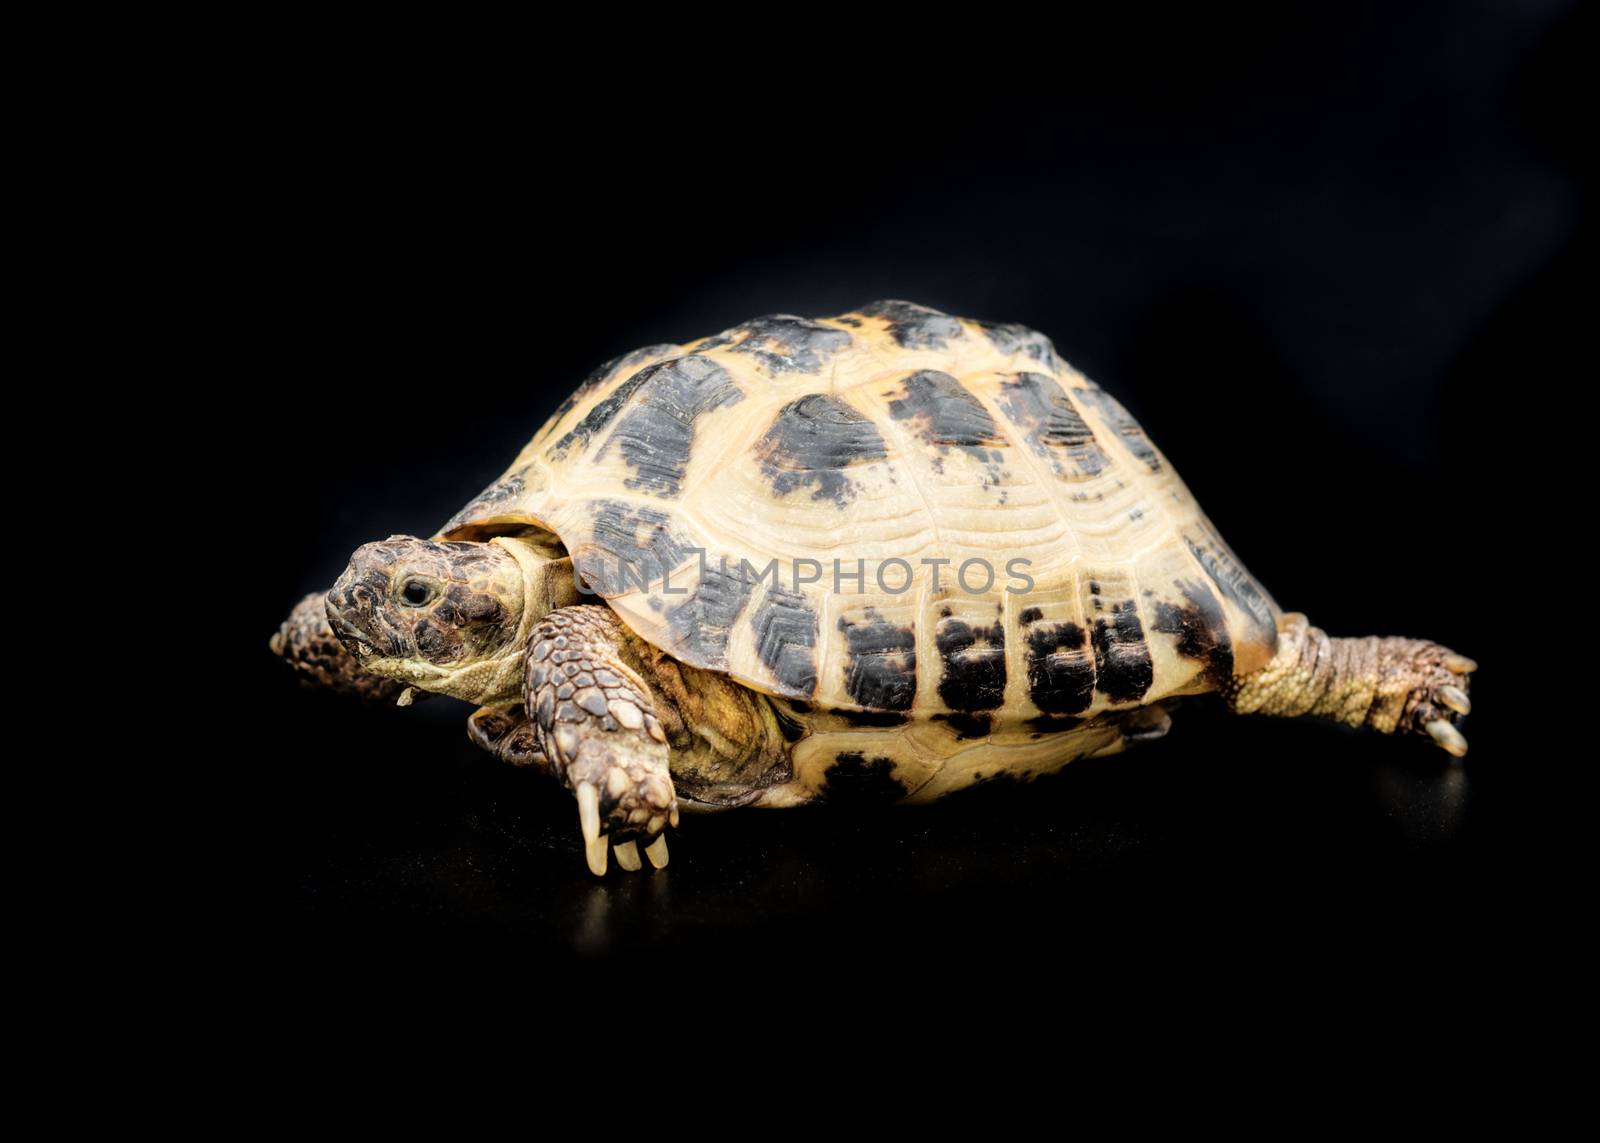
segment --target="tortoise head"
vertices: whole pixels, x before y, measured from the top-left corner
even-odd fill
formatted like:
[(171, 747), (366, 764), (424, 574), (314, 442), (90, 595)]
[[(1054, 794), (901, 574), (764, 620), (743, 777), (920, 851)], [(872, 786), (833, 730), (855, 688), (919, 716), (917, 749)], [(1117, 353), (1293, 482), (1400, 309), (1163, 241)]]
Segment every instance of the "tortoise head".
[(479, 703), (509, 701), (519, 695), (526, 629), (549, 609), (549, 560), (547, 552), (510, 538), (486, 542), (438, 542), (406, 536), (393, 536), (358, 548), (326, 598), (327, 616), (333, 631), (367, 671), (417, 687)]

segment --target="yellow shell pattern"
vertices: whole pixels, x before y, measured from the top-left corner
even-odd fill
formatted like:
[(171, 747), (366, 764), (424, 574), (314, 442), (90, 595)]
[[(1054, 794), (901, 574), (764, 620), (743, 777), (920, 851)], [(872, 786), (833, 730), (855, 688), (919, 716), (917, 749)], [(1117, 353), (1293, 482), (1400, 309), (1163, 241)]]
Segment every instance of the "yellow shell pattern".
[(967, 321), (905, 302), (877, 302), (836, 318), (763, 317), (684, 346), (651, 346), (602, 367), (556, 412), (502, 476), (440, 531), (451, 538), (478, 538), (534, 524), (558, 536), (580, 573), (636, 633), (685, 663), (725, 673), (817, 723), (821, 711), (840, 728), (824, 749), (836, 753), (853, 732), (878, 751), (888, 724), (939, 737), (922, 746), (949, 757), (964, 740), (1027, 742), (1173, 696), (1215, 690), (1263, 665), (1274, 652), (1278, 607), (1228, 549), (1171, 466), (1118, 401), (1059, 359), (1046, 337), (1019, 326)]

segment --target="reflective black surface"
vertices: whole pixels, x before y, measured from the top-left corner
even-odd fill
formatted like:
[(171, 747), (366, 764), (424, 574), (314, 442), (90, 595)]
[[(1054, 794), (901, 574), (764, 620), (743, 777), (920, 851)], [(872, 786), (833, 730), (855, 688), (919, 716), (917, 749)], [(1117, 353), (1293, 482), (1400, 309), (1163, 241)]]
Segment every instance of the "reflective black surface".
[[(1085, 761), (1033, 786), (984, 788), (933, 806), (869, 813), (759, 811), (687, 818), (671, 839), (672, 863), (662, 872), (593, 879), (585, 870), (573, 800), (544, 779), (498, 765), (465, 742), (459, 705), (439, 700), (404, 711), (350, 711), (314, 697), (296, 696), (295, 708), (272, 727), (269, 749), (285, 760), (268, 781), (287, 806), (277, 853), (296, 925), (325, 938), (433, 940), (464, 929), (500, 934), (552, 954), (685, 953), (776, 942), (775, 948), (912, 942), (932, 949), (1068, 939), (1083, 925), (1115, 944), (1118, 924), (1158, 930), (1206, 917), (1206, 930), (1242, 926), (1234, 935), (1317, 921), (1351, 937), (1351, 920), (1444, 932), (1472, 930), (1505, 901), (1518, 852), (1506, 846), (1518, 808), (1506, 783), (1508, 760), (1487, 719), (1470, 766), (1453, 769), (1424, 744), (1362, 737), (1333, 728), (1236, 720), (1200, 703), (1178, 711), (1170, 738), (1119, 758)], [(1479, 688), (1485, 707), (1502, 697), (1492, 680)]]
[[(244, 922), (250, 937), (302, 966), (345, 951), (507, 943), (539, 964), (675, 956), (724, 989), (761, 989), (808, 950), (867, 981), (949, 955), (984, 986), (1043, 962), (1065, 973), (1089, 950), (1125, 949), (1168, 973), (1196, 963), (1376, 966), (1411, 983), (1538, 919), (1529, 889), (1551, 868), (1529, 781), (1558, 672), (1547, 652), (1564, 638), (1512, 550), (1554, 567), (1542, 520), (1552, 501), (1583, 507), (1547, 467), (1567, 385), (1588, 370), (1577, 246), (1589, 227), (1573, 114), (1579, 21), (1560, 5), (1529, 4), (1180, 27), (1158, 41), (1134, 29), (1072, 38), (1073, 76), (1010, 65), (991, 82), (904, 82), (904, 68), (854, 66), (849, 87), (810, 69), (737, 97), (692, 70), (603, 116), (568, 89), (502, 100), (475, 85), (452, 100), (357, 82), (341, 67), (279, 103), (252, 228), (228, 240), (257, 277), (228, 381), (253, 407), (222, 482), (196, 494), (236, 512), (241, 482), (251, 502), (247, 590), (219, 578), (243, 691), (243, 733), (212, 738), (218, 768), (246, 776), (260, 889)], [(761, 312), (837, 313), (876, 297), (906, 297), (970, 317), (1028, 323), (1132, 409), (1251, 570), (1281, 602), (1334, 633), (1434, 638), (1478, 659), (1464, 770), (1427, 744), (1229, 717), (1200, 701), (1175, 711), (1171, 736), (1119, 758), (1078, 763), (1052, 780), (879, 815), (750, 812), (684, 820), (665, 873), (591, 879), (583, 869), (573, 802), (545, 781), (500, 768), (466, 743), (460, 706), (440, 699), (403, 711), (354, 710), (296, 690), (266, 654), (266, 637), (301, 593), (328, 585), (357, 544), (395, 532), (427, 534), (500, 471), (573, 384), (598, 362), (643, 344), (703, 336)], [(391, 92), (356, 130), (333, 109), (369, 106), (373, 89)]]

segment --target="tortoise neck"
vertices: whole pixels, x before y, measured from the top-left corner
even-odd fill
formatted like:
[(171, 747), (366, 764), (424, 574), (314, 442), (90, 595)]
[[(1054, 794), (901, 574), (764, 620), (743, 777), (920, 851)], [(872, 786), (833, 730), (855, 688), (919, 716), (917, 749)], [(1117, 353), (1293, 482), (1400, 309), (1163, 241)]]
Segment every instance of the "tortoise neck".
[(571, 560), (565, 557), (552, 559), (547, 549), (516, 537), (495, 537), (487, 542), (507, 552), (516, 560), (522, 571), (522, 613), (511, 644), (520, 650), (525, 649), (528, 636), (534, 624), (555, 609), (585, 601), (576, 589)]

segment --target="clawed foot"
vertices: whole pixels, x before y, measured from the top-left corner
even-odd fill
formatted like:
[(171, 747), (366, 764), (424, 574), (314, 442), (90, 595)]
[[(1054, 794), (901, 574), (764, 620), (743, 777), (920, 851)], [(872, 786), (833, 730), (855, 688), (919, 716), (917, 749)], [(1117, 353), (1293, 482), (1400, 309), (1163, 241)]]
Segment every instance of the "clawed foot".
[(678, 825), (679, 813), (670, 777), (655, 770), (647, 761), (630, 765), (614, 758), (605, 760), (604, 768), (579, 764), (569, 770), (577, 800), (587, 862), (592, 873), (603, 876), (607, 869), (608, 847), (614, 843), (618, 865), (628, 872), (642, 869), (638, 841), (645, 841), (644, 855), (657, 870), (668, 865), (668, 852), (664, 828)]
[(1478, 668), (1474, 661), (1432, 641), (1398, 637), (1331, 638), (1299, 613), (1286, 613), (1279, 621), (1277, 649), (1272, 660), (1264, 667), (1236, 681), (1227, 696), (1233, 711), (1288, 717), (1314, 715), (1387, 734), (1425, 734), (1456, 760), (1467, 754), (1467, 742), (1458, 725), (1472, 707), (1468, 697), (1471, 673)]
[(1418, 657), (1416, 665), (1423, 677), (1421, 684), (1412, 690), (1404, 717), (1413, 729), (1425, 733), (1454, 758), (1459, 759), (1467, 753), (1468, 743), (1457, 724), (1472, 710), (1468, 694), (1471, 673), (1478, 668), (1472, 659), (1430, 644)]
[(537, 735), (521, 704), (483, 707), (468, 718), (468, 738), (492, 755), (512, 765), (550, 771), (550, 763), (538, 745)]

